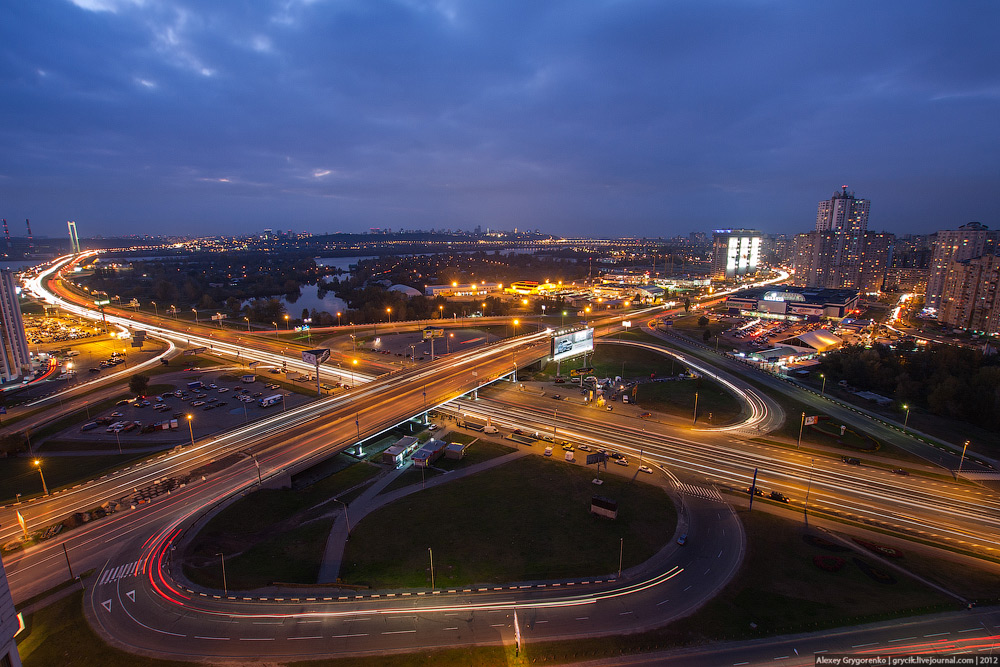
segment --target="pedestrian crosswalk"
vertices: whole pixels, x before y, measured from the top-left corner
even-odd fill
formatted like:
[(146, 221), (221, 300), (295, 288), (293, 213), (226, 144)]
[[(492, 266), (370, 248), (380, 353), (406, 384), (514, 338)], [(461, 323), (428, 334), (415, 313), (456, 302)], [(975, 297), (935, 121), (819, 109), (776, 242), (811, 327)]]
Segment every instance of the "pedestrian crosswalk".
[(684, 483), (680, 483), (679, 490), (682, 494), (695, 496), (714, 501), (723, 502), (721, 494), (713, 487), (705, 487)]
[(112, 583), (129, 576), (134, 576), (137, 572), (138, 560), (131, 563), (115, 566), (105, 569), (98, 582), (98, 585), (102, 585)]

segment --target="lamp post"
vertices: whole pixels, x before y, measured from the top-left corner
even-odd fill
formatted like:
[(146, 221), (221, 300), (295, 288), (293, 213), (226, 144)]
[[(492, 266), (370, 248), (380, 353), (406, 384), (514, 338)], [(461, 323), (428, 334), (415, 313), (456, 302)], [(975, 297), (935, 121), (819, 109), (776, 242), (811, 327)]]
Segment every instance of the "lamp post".
[(37, 469), (38, 469), (43, 487), (43, 495), (48, 497), (49, 493), (41, 466), (41, 462), (39, 459), (35, 459), (33, 462)]
[(905, 434), (907, 430), (908, 418), (910, 411), (910, 409), (908, 405), (905, 404), (902, 406), (906, 412), (904, 420), (904, 423), (903, 430)]
[(151, 301), (152, 306), (153, 304), (154, 310), (154, 315), (157, 316), (158, 316), (158, 311), (157, 304), (155, 301)]
[(814, 468), (814, 458), (811, 458), (811, 464), (809, 477), (807, 487), (807, 492), (805, 497), (804, 508), (804, 519), (807, 523), (808, 519), (807, 515), (808, 509), (808, 505), (809, 497), (811, 489), (811, 482), (813, 474)]
[(433, 589), (435, 588), (434, 583), (434, 576), (433, 555), (432, 548), (428, 547), (430, 562), (431, 584), (431, 588)]
[(446, 353), (450, 355), (450, 339), (454, 337), (454, 333), (449, 333), (449, 335), (447, 339), (446, 340)]
[(391, 324), (391, 307), (387, 307), (386, 310), (388, 318), (388, 324)]
[(272, 321), (272, 325), (275, 327), (275, 331), (276, 339), (278, 338), (278, 326), (277, 322)]
[(962, 454), (960, 460), (960, 464), (958, 469), (958, 473), (961, 473), (967, 448), (971, 442), (968, 440), (966, 440), (963, 446)]
[(288, 325), (289, 319), (289, 315), (286, 313), (284, 316), (286, 331), (289, 327), (289, 323)]
[[(696, 390), (695, 397), (693, 415), (693, 420), (692, 425), (694, 426), (697, 421), (697, 413), (698, 397), (698, 393)], [(623, 367), (624, 369), (624, 364)]]
[(826, 379), (825, 374), (821, 374), (822, 382), (822, 384), (821, 395), (825, 395), (825, 387)]
[(192, 446), (194, 445), (193, 430), (192, 421), (193, 417), (191, 414), (187, 414), (186, 416), (189, 426), (189, 432)]
[(247, 324), (247, 329), (249, 334), (251, 331), (250, 322), (249, 317), (244, 317), (243, 319), (245, 320)]
[(339, 310), (336, 314), (338, 319), (338, 327), (342, 326), (341, 325), (341, 320), (342, 314)]
[(803, 429), (804, 426), (805, 412), (802, 412), (801, 415), (800, 428), (797, 441), (797, 445), (796, 446), (798, 450), (799, 446), (800, 448)]
[(198, 316), (198, 312), (196, 308), (192, 308), (192, 312), (194, 312), (195, 316), (195, 320), (197, 324), (199, 321)]
[(355, 386), (355, 367), (358, 363), (358, 359), (353, 359), (351, 367), (351, 387), (354, 388)]
[(351, 526), (349, 517), (349, 513), (347, 504), (343, 501), (342, 501), (337, 498), (333, 499), (343, 505), (345, 512), (345, 516), (347, 527), (347, 532), (349, 537), (351, 530)]
[(228, 588), (226, 578), (224, 555), (223, 553), (219, 553), (216, 555), (220, 556), (221, 561), (222, 565), (222, 569), (224, 588), (224, 594), (228, 596)]

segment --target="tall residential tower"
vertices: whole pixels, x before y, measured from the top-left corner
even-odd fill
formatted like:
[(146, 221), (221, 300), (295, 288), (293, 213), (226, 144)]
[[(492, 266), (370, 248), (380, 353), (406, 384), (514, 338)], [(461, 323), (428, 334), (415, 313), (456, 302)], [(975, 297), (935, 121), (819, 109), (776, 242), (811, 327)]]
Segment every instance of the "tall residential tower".
[(0, 380), (7, 382), (20, 377), (30, 366), (30, 355), (16, 290), (16, 283), (13, 273), (8, 270), (0, 270)]

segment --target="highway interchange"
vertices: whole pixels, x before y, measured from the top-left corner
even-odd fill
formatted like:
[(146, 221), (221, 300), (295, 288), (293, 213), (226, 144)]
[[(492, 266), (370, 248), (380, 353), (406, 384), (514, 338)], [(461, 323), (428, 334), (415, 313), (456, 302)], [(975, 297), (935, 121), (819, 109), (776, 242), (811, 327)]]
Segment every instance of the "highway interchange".
[[(663, 469), (683, 499), (685, 527), (695, 548), (667, 547), (651, 563), (621, 577), (602, 575), (591, 581), (555, 582), (543, 588), (521, 582), (495, 590), (378, 591), (360, 598), (327, 590), (252, 597), (183, 589), (170, 574), (169, 554), (182, 530), (211, 506), (258, 483), (257, 469), (249, 457), (204, 478), (196, 477), (168, 497), (144, 507), (115, 514), (33, 548), (6, 565), (14, 594), (22, 599), (66, 579), (62, 547), (65, 543), (77, 570), (100, 569), (88, 599), (88, 614), (105, 637), (127, 649), (150, 654), (288, 657), (323, 654), (343, 654), (510, 641), (513, 609), (517, 608), (522, 630), (533, 640), (610, 634), (658, 626), (690, 611), (721, 588), (738, 567), (742, 554), (742, 530), (718, 491), (746, 488), (756, 467), (766, 487), (781, 489), (800, 507), (809, 491), (809, 510), (894, 528), (929, 541), (949, 540), (968, 551), (998, 549), (1000, 502), (983, 488), (915, 475), (901, 478), (884, 469), (848, 466), (836, 458), (796, 452), (746, 438), (778, 427), (785, 416), (775, 402), (743, 379), (739, 362), (718, 358), (709, 365), (693, 357), (694, 349), (681, 352), (686, 363), (715, 378), (746, 403), (740, 425), (710, 429), (666, 428), (621, 412), (608, 413), (577, 401), (519, 400), (518, 391), (493, 391), (474, 401), (462, 396), (548, 354), (548, 333), (537, 332), (373, 379), (345, 395), (324, 399), (158, 457), (21, 507), (30, 524), (40, 526), (166, 477), (185, 477), (207, 464), (243, 451), (255, 452), (265, 478), (308, 467), (329, 454), (434, 407), (491, 418), (502, 427), (548, 431), (558, 410), (558, 437), (621, 451)], [(275, 354), (212, 339), (213, 351), (277, 364)], [(876, 437), (910, 440), (897, 431), (844, 408), (843, 421), (882, 431)], [(145, 326), (154, 335), (184, 343), (204, 343), (198, 336)], [(13, 507), (0, 509), (0, 537), (14, 539)], [(826, 415), (838, 409), (824, 399), (798, 392), (796, 399), (820, 403)], [(934, 463), (954, 466), (953, 456), (933, 450)], [(41, 277), (34, 287), (48, 294)]]

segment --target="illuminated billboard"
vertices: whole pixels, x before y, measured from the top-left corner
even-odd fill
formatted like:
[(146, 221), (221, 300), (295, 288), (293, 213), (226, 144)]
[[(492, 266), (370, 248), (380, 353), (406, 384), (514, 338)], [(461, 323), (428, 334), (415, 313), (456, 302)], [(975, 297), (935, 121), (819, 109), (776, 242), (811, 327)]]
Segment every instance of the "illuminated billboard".
[(557, 335), (553, 336), (551, 352), (552, 360), (557, 361), (593, 351), (594, 347), (594, 332), (593, 328), (585, 329)]

